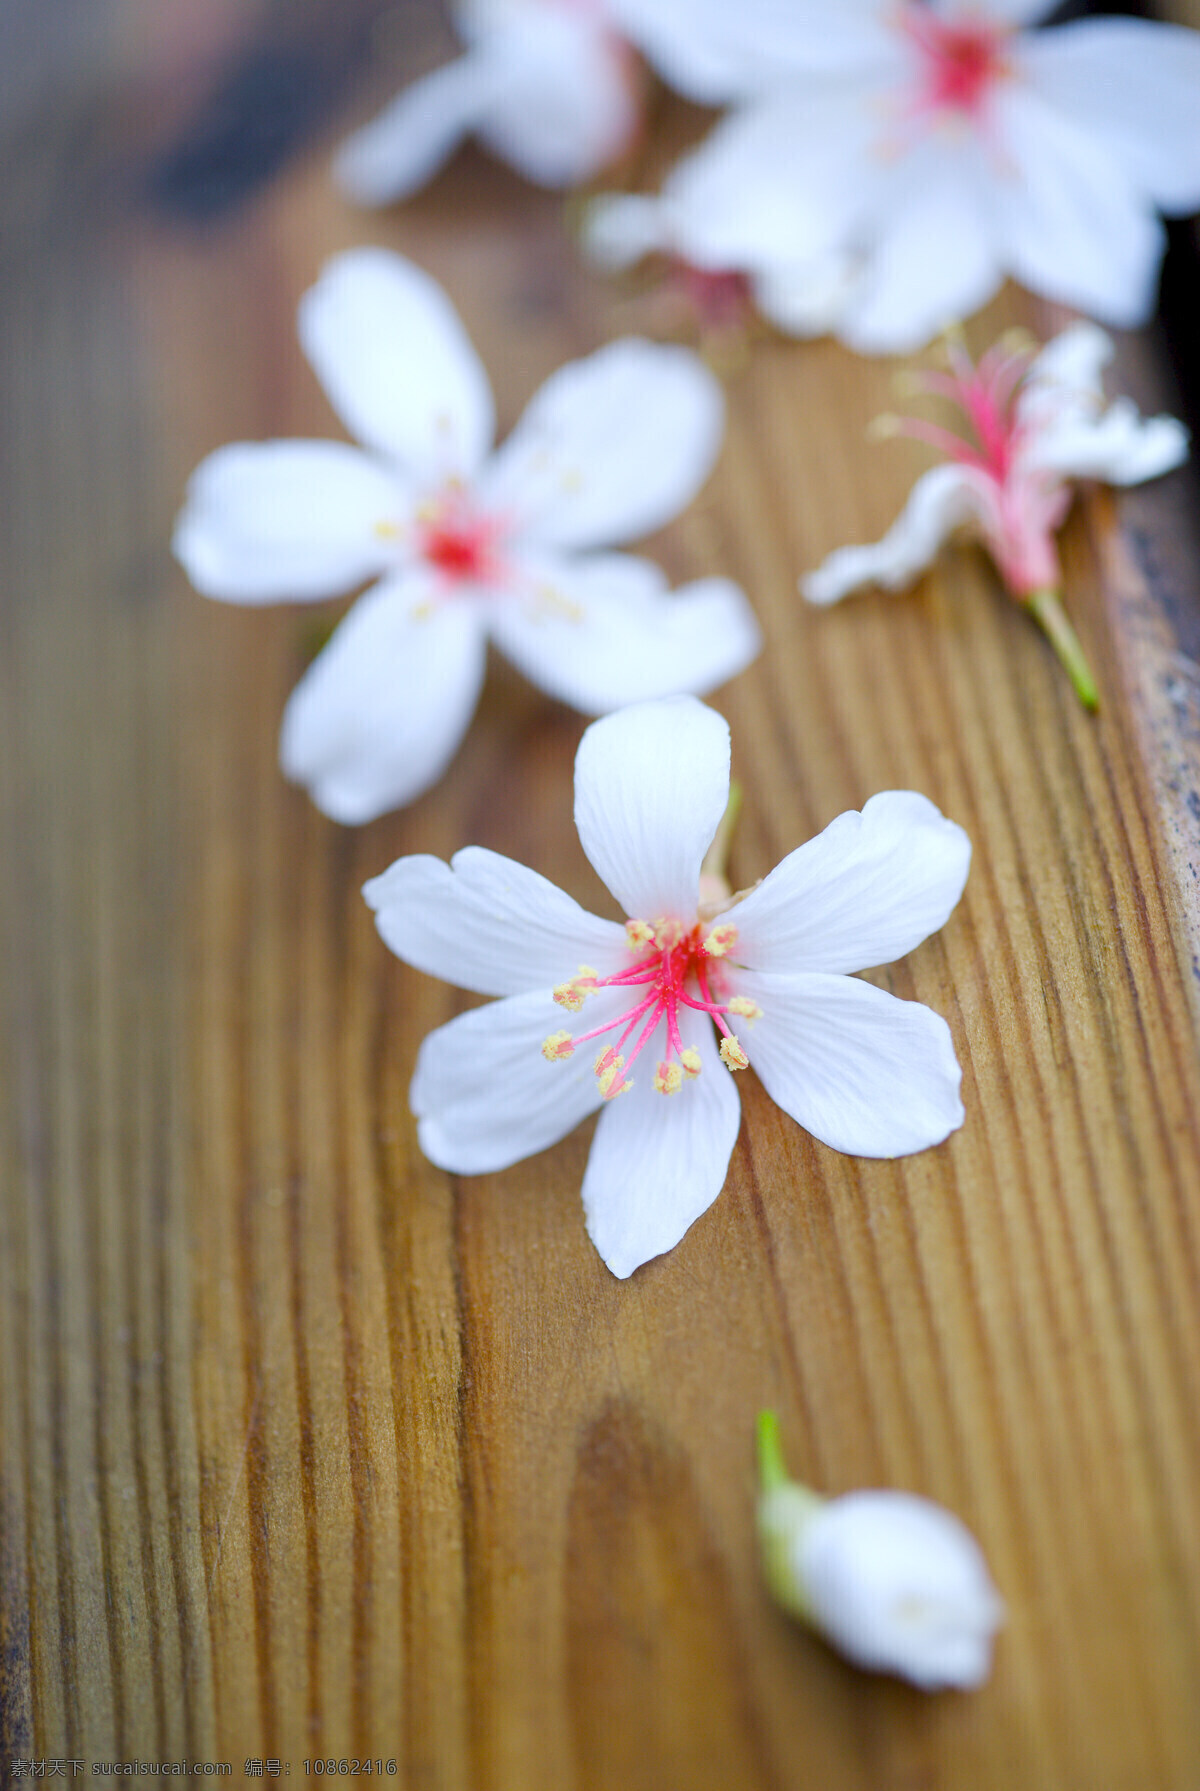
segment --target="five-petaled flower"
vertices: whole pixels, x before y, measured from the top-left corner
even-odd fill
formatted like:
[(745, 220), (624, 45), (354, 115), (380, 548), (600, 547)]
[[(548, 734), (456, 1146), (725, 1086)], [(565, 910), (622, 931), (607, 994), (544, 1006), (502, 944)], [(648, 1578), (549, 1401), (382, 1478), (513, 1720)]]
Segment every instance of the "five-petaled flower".
[(469, 132), (526, 177), (547, 187), (567, 187), (587, 179), (615, 160), (632, 141), (640, 121), (640, 82), (635, 51), (640, 51), (670, 85), (700, 103), (718, 104), (747, 89), (723, 0), (461, 0), (454, 10), (466, 53), (413, 84), (340, 148), (334, 172), (349, 195), (364, 204), (382, 204), (405, 197), (425, 183)]
[(725, 579), (705, 578), (672, 595), (660, 568), (636, 556), (591, 550), (659, 528), (688, 503), (711, 469), (724, 429), (720, 387), (695, 354), (627, 338), (558, 370), (540, 389), (506, 443), (489, 458), (493, 402), (483, 369), (442, 289), (411, 263), (382, 249), (359, 249), (334, 258), (299, 306), (300, 341), (337, 410), (366, 448), (324, 440), (234, 444), (212, 453), (192, 478), (173, 546), (196, 586), (207, 595), (243, 603), (327, 598), (379, 577), (340, 625), (288, 700), (281, 737), (282, 765), (335, 820), (361, 822), (410, 800), (435, 782), (456, 749), (476, 704), (490, 637), (525, 674), (553, 695), (590, 715), (668, 693), (707, 691), (742, 670), (760, 648), (758, 626), (741, 590)]
[(577, 754), (575, 816), (584, 851), (629, 918), (625, 925), (590, 915), (536, 873), (489, 851), (468, 847), (447, 864), (430, 856), (404, 857), (364, 888), (383, 938), (403, 961), (473, 991), (503, 998), (453, 1019), (424, 1039), (410, 1094), (423, 1151), (440, 1167), (462, 1174), (494, 1172), (551, 1145), (602, 1106), (582, 1189), (589, 1233), (612, 1273), (622, 1277), (676, 1243), (719, 1194), (739, 1128), (740, 1103), (732, 1072), (752, 1064), (770, 1096), (814, 1136), (843, 1153), (890, 1158), (936, 1145), (963, 1122), (959, 1071), (948, 1027), (937, 1014), (846, 974), (902, 956), (943, 925), (962, 892), (971, 853), (966, 834), (918, 793), (886, 792), (838, 818), (747, 893), (721, 906), (701, 902), (701, 868), (725, 809), (729, 789), (730, 733), (722, 717), (689, 697), (633, 706), (588, 727)]
[(786, 1476), (774, 1412), (761, 1412), (758, 1424), (760, 1483), (758, 1526), (765, 1574), (772, 1593), (783, 1606), (812, 1626), (852, 1662), (869, 1670), (893, 1673), (928, 1691), (949, 1687), (972, 1689), (984, 1683), (990, 1670), (993, 1638), (1005, 1614), (978, 1543), (958, 1518), (937, 1503), (899, 1490), (860, 1490), (827, 1500)]
[(663, 243), (698, 266), (747, 274), (772, 320), (803, 335), (832, 327), (847, 344), (863, 352), (905, 352), (918, 348), (949, 321), (975, 312), (1010, 274), (1031, 289), (1121, 328), (1144, 322), (1152, 309), (1165, 238), (1159, 212), (1184, 215), (1200, 207), (1200, 31), (1133, 19), (1087, 19), (1044, 30), (1020, 29), (1050, 9), (1042, 0), (746, 0), (736, 10), (743, 54), (758, 40), (764, 88), (719, 125), (668, 177), (659, 210), (614, 212), (597, 229), (613, 260)]
[(1186, 459), (1189, 434), (1177, 420), (1166, 415), (1143, 420), (1130, 398), (1118, 398), (1105, 410), (1100, 372), (1112, 353), (1111, 339), (1095, 325), (1081, 322), (1069, 326), (1041, 350), (1000, 341), (974, 366), (959, 343), (948, 341), (950, 371), (909, 376), (916, 390), (952, 401), (964, 414), (973, 439), (919, 419), (881, 418), (882, 432), (911, 435), (945, 452), (951, 463), (930, 469), (917, 480), (901, 516), (878, 544), (840, 548), (801, 582), (802, 592), (814, 603), (829, 604), (866, 583), (897, 589), (910, 583), (931, 563), (947, 536), (964, 523), (978, 530), (1012, 596), (1027, 606), (1049, 634), (1084, 702), (1094, 707), (1097, 692), (1058, 598), (1059, 571), (1055, 535), (1071, 503), (1073, 479), (1093, 479), (1129, 486), (1161, 475)]

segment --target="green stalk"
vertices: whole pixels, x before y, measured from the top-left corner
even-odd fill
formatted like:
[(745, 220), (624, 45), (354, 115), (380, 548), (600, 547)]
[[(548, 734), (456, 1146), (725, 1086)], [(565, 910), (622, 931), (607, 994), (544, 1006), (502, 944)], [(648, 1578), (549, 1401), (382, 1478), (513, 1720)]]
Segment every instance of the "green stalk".
[(1049, 639), (1062, 663), (1082, 704), (1091, 712), (1099, 707), (1098, 689), (1077, 636), (1064, 610), (1058, 592), (1045, 586), (1029, 593), (1024, 602)]
[(764, 1410), (759, 1412), (757, 1420), (757, 1449), (760, 1485), (762, 1493), (768, 1493), (786, 1484), (788, 1478), (783, 1458), (778, 1417), (774, 1410)]
[(732, 839), (743, 799), (742, 786), (734, 778), (730, 783), (727, 803), (712, 842), (703, 858), (700, 876), (725, 880)]

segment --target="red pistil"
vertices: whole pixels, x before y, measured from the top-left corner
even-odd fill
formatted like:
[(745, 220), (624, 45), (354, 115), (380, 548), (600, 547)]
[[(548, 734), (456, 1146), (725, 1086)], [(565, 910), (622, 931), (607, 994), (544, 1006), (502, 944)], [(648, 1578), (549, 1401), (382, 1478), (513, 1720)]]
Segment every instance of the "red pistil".
[(921, 109), (976, 114), (981, 110), (988, 86), (1007, 69), (1002, 49), (1006, 33), (995, 26), (984, 24), (948, 24), (928, 6), (910, 3), (904, 7), (902, 28), (922, 52), (924, 88), (921, 98)]
[(424, 560), (438, 571), (446, 585), (455, 586), (466, 583), (495, 583), (504, 574), (497, 548), (502, 529), (496, 518), (475, 514), (462, 490), (452, 485), (433, 502), (417, 520), (417, 547)]

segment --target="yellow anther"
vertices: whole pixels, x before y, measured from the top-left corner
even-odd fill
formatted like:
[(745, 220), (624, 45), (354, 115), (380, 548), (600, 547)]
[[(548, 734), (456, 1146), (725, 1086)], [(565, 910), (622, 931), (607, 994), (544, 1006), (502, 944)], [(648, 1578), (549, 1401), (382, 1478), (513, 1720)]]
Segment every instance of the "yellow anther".
[(386, 540), (392, 540), (400, 538), (403, 533), (402, 528), (395, 521), (384, 519), (377, 522), (374, 526), (374, 532), (377, 537)]
[(704, 939), (702, 949), (710, 957), (721, 957), (727, 954), (737, 942), (738, 934), (736, 926), (726, 923), (712, 928)]
[(661, 1094), (672, 1095), (679, 1092), (683, 1081), (683, 1071), (679, 1063), (662, 1061), (657, 1066), (654, 1082), (655, 1089)]
[(653, 932), (655, 942), (662, 951), (670, 952), (678, 944), (683, 935), (684, 930), (679, 921), (664, 917), (655, 920)]
[(731, 999), (727, 1005), (729, 1011), (752, 1022), (762, 1017), (762, 1010), (760, 1006), (748, 997), (740, 995)]
[(597, 972), (589, 966), (581, 965), (575, 977), (555, 987), (553, 997), (556, 1003), (572, 1012), (578, 1012), (582, 1007), (586, 996), (596, 990), (598, 981)]
[(680, 1054), (680, 1061), (685, 1076), (689, 1079), (695, 1079), (701, 1072), (701, 1060), (699, 1051), (693, 1047), (687, 1047)]
[(620, 1077), (625, 1063), (625, 1057), (610, 1052), (602, 1053), (602, 1060), (607, 1060), (605, 1066), (598, 1074), (599, 1088), (602, 1098), (609, 1099), (633, 1085), (624, 1082)]
[(729, 1035), (722, 1039), (720, 1047), (720, 1055), (727, 1067), (732, 1071), (745, 1069), (749, 1064), (749, 1060), (735, 1036)]
[(871, 420), (866, 429), (866, 438), (871, 441), (880, 441), (894, 437), (901, 433), (902, 426), (899, 418), (891, 413), (883, 413)]
[(575, 1049), (570, 1034), (565, 1031), (559, 1031), (549, 1036), (542, 1045), (542, 1054), (550, 1063), (571, 1057)]
[(656, 943), (655, 931), (645, 920), (631, 919), (624, 924), (630, 950), (636, 950)]

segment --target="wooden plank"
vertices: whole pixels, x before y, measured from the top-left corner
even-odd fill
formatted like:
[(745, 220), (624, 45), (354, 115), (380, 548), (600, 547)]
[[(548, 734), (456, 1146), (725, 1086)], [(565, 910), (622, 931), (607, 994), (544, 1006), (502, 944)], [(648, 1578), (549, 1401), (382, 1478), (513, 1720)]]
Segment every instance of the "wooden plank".
[[(678, 578), (723, 569), (746, 582), (771, 650), (721, 696), (747, 798), (732, 869), (748, 882), (842, 809), (885, 787), (918, 787), (969, 829), (977, 855), (964, 904), (941, 935), (875, 979), (948, 1015), (966, 1072), (967, 1125), (944, 1148), (894, 1165), (844, 1159), (809, 1140), (745, 1077), (745, 1119), (725, 1192), (674, 1253), (618, 1284), (586, 1242), (578, 1198), (588, 1131), (501, 1176), (450, 1179), (420, 1157), (405, 1098), (417, 1042), (464, 998), (395, 964), (376, 938), (358, 886), (399, 854), (482, 843), (531, 863), (592, 906), (607, 902), (570, 828), (572, 756), (584, 724), (495, 664), (473, 729), (443, 786), (407, 811), (355, 832), (326, 823), (275, 769), (277, 719), (306, 656), (310, 617), (205, 604), (168, 563), (164, 546), (187, 471), (221, 440), (336, 430), (294, 342), (294, 303), (330, 251), (366, 239), (408, 252), (445, 282), (493, 372), (504, 426), (556, 364), (628, 326), (630, 306), (570, 255), (559, 204), (470, 155), (406, 209), (363, 219), (337, 201), (320, 147), (202, 229), (166, 209), (149, 173), (178, 151), (190, 107), (156, 87), (132, 114), (99, 94), (49, 126), (3, 230), (5, 542), (0, 882), (5, 906), (0, 1083), (5, 1199), (0, 1240), (1, 1755), (244, 1760), (393, 1757), (405, 1787), (881, 1791), (924, 1784), (942, 1791), (1190, 1791), (1199, 1779), (1198, 1076), (1188, 992), (1195, 921), (1188, 852), (1166, 825), (1192, 783), (1189, 709), (1163, 694), (1195, 646), (1184, 573), (1146, 576), (1190, 474), (1137, 501), (1082, 503), (1064, 538), (1070, 601), (1104, 691), (1098, 719), (1080, 712), (1044, 644), (966, 547), (907, 598), (861, 597), (826, 615), (799, 602), (795, 576), (833, 545), (881, 531), (912, 479), (910, 449), (862, 443), (892, 371), (827, 344), (762, 343), (729, 382), (729, 441), (711, 486), (654, 548)], [(751, 1423), (760, 1404), (779, 1408), (794, 1465), (817, 1486), (906, 1485), (951, 1504), (981, 1536), (1011, 1614), (985, 1691), (933, 1699), (850, 1670), (768, 1605), (754, 1564)], [(1006, 294), (971, 339), (1039, 313)], [(1130, 378), (1161, 377), (1134, 346)]]

